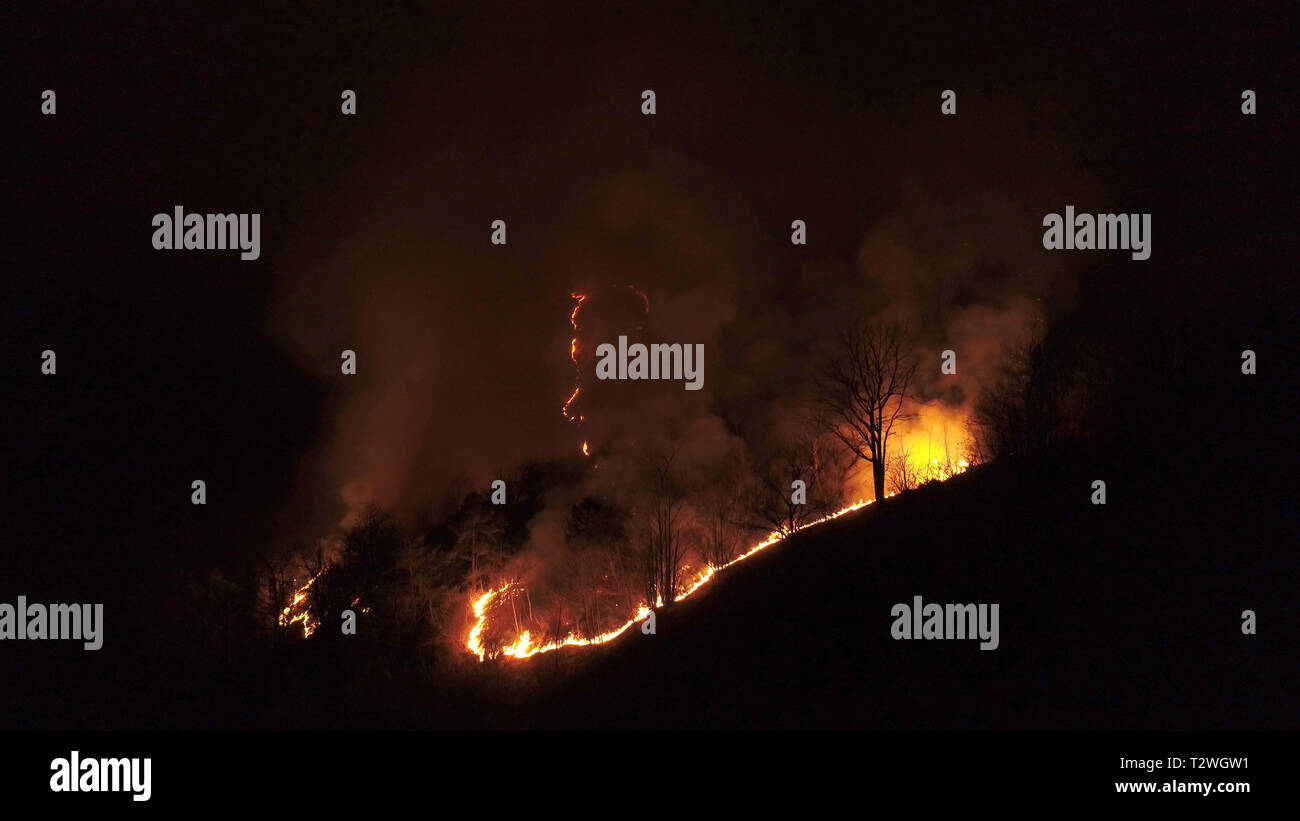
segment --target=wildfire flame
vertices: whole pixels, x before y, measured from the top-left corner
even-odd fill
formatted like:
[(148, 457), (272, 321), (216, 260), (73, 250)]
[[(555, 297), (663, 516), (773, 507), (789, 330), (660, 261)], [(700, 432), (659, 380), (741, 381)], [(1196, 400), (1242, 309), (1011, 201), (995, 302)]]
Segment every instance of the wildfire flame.
[(574, 292), (569, 295), (576, 301), (570, 315), (570, 322), (574, 333), (570, 345), (570, 358), (575, 367), (575, 386), (571, 394), (562, 407), (562, 414), (567, 421), (582, 421), (582, 417), (575, 417), (570, 413), (569, 408), (581, 392), (581, 372), (578, 360), (578, 314), (588, 295)]
[[(570, 409), (578, 398), (582, 389), (582, 372), (578, 357), (580, 349), (579, 336), (579, 314), (589, 295), (584, 293), (571, 292), (570, 297), (575, 301), (569, 317), (573, 333), (570, 343), (570, 358), (575, 370), (575, 382), (573, 390), (560, 409), (566, 421), (581, 423), (585, 421), (585, 416), (581, 414), (575, 415)], [(636, 295), (642, 302), (645, 314), (649, 315), (650, 305), (648, 296), (632, 284), (627, 284), (627, 289)], [(584, 456), (590, 457), (589, 442), (582, 441), (581, 450)], [(644, 327), (644, 321), (638, 327)]]
[[(524, 659), (570, 646), (592, 646), (610, 642), (650, 615), (651, 607), (645, 601), (639, 605), (635, 616), (617, 628), (593, 637), (584, 637), (572, 632), (563, 639), (543, 644), (534, 644), (529, 631), (521, 631), (514, 642), (490, 651), (483, 644), (482, 635), (487, 623), (487, 609), (495, 598), (507, 592), (516, 583), (507, 582), (500, 587), (487, 591), (476, 598), (472, 605), (474, 621), (466, 641), (466, 649), (483, 661), (490, 657), (502, 656)], [(709, 582), (720, 572), (787, 538), (775, 532), (742, 554), (720, 566), (708, 565), (673, 598), (675, 602), (683, 601)], [(860, 500), (835, 512), (797, 528), (796, 532), (809, 529), (870, 505), (875, 500)], [(965, 461), (957, 472), (964, 472), (966, 465)], [(662, 598), (654, 606), (662, 606)]]
[(498, 589), (490, 590), (478, 597), (473, 604), (475, 620), (466, 643), (467, 649), (482, 661), (491, 656), (503, 655), (516, 658), (526, 658), (568, 646), (583, 646), (605, 643), (612, 640), (635, 624), (645, 619), (650, 613), (649, 607), (643, 604), (639, 608), (635, 617), (615, 630), (590, 638), (571, 633), (562, 640), (540, 645), (532, 645), (530, 632), (526, 630), (520, 633), (515, 642), (489, 653), (482, 643), (481, 635), (487, 623), (486, 608), (495, 597), (506, 592), (513, 584), (508, 582)]
[(289, 605), (284, 608), (279, 616), (278, 622), (280, 626), (285, 627), (294, 624), (302, 624), (304, 638), (309, 637), (319, 626), (319, 622), (314, 620), (306, 604), (309, 589), (320, 577), (325, 570), (321, 570), (294, 593)]
[[(967, 437), (965, 421), (959, 410), (932, 403), (919, 409), (916, 423), (903, 435), (901, 452), (913, 469), (913, 476), (919, 482), (944, 481), (969, 469), (969, 461), (957, 455), (964, 450)], [(489, 616), (488, 611), (493, 601), (507, 593), (518, 582), (508, 581), (479, 595), (472, 603), (473, 623), (465, 644), (467, 650), (482, 661), (500, 656), (523, 659), (571, 646), (589, 646), (610, 642), (650, 615), (651, 603), (642, 600), (633, 617), (615, 629), (589, 638), (572, 631), (562, 639), (538, 644), (527, 629), (520, 631), (514, 641), (494, 649), (484, 646), (483, 636)], [(681, 587), (673, 600), (679, 602), (689, 597), (724, 570), (787, 538), (776, 532), (730, 561), (718, 566), (708, 564)], [(804, 524), (795, 531), (806, 530), (872, 504), (874, 500), (860, 500), (822, 518)], [(588, 443), (583, 441), (583, 453), (588, 454)], [(896, 491), (885, 494), (886, 498), (898, 495)], [(654, 607), (662, 606), (662, 600), (657, 600)]]

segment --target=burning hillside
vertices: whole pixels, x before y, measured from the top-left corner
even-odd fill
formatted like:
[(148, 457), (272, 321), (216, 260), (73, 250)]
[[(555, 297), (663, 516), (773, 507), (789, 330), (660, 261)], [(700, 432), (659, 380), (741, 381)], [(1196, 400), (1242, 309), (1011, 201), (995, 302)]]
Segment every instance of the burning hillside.
[[(652, 603), (643, 600), (636, 605), (634, 615), (621, 625), (594, 635), (582, 635), (576, 632), (542, 641), (534, 640), (532, 629), (518, 628), (519, 614), (512, 604), (525, 589), (516, 581), (506, 581), (500, 587), (469, 598), (473, 622), (464, 647), (481, 661), (498, 657), (525, 659), (559, 649), (603, 644), (613, 640), (635, 625), (643, 622), (665, 603), (661, 595)], [(719, 565), (699, 561), (682, 567), (682, 575), (688, 580), (673, 595), (674, 603), (685, 600), (713, 579), (715, 575), (769, 547), (781, 542), (794, 532), (805, 530), (872, 504), (873, 500), (859, 500), (825, 516), (799, 525), (790, 533), (773, 533), (731, 560)], [(915, 476), (927, 476), (926, 481), (943, 481), (966, 470), (970, 465), (966, 459), (952, 456), (927, 440), (927, 446), (908, 466)], [(513, 615), (516, 626), (512, 639), (492, 647), (486, 646), (484, 635), (489, 632), (488, 622), (493, 619), (504, 620)]]
[[(526, 539), (508, 537), (512, 508), (471, 495), (461, 502), (448, 525), (453, 542), (438, 561), (456, 579), (469, 624), (460, 645), (480, 661), (500, 657), (523, 659), (565, 647), (604, 644), (651, 616), (654, 610), (689, 597), (720, 572), (795, 533), (863, 507), (875, 499), (954, 476), (969, 467), (970, 434), (963, 408), (913, 397), (905, 380), (884, 386), (869, 379), (850, 380), (826, 396), (826, 407), (844, 412), (786, 426), (766, 450), (735, 443), (719, 453), (715, 434), (672, 442), (617, 441), (617, 428), (598, 426), (611, 398), (584, 396), (583, 373), (591, 365), (584, 312), (590, 296), (575, 291), (568, 319), (573, 332), (567, 350), (578, 379), (561, 410), (565, 420), (584, 429), (595, 423), (601, 432), (600, 460), (592, 459), (592, 447), (584, 431), (580, 449), (586, 464), (539, 489), (522, 521)], [(341, 567), (374, 547), (369, 537), (350, 549), (354, 559), (331, 558), (288, 598), (279, 612), (280, 627), (298, 626), (310, 637), (324, 619), (368, 596), (354, 586), (329, 614), (319, 582), (354, 573)], [(614, 306), (590, 321), (598, 334), (632, 318), (637, 332), (646, 329), (650, 299), (632, 285), (594, 302)], [(913, 351), (897, 349), (897, 366), (915, 367)], [(879, 327), (865, 324), (858, 329), (870, 340)], [(635, 311), (620, 294), (635, 296)]]
[[(617, 628), (592, 636), (583, 636), (572, 632), (558, 640), (550, 640), (543, 643), (534, 642), (530, 630), (519, 631), (512, 642), (493, 649), (485, 648), (483, 637), (492, 611), (502, 609), (501, 600), (516, 589), (516, 583), (507, 582), (500, 589), (487, 591), (473, 600), (471, 607), (475, 621), (466, 641), (466, 649), (483, 660), (500, 656), (522, 659), (567, 647), (604, 644), (616, 638), (634, 625), (644, 621), (652, 614), (654, 608), (663, 607), (664, 601), (662, 597), (657, 598), (652, 607), (648, 602), (640, 602), (632, 618)], [(688, 565), (684, 570), (690, 581), (674, 596), (673, 601), (678, 602), (686, 599), (706, 584), (719, 572), (784, 539), (783, 534), (773, 533), (765, 540), (755, 545), (731, 561), (720, 566), (706, 564), (696, 571)], [(864, 507), (871, 503), (861, 501), (799, 528), (804, 529)]]

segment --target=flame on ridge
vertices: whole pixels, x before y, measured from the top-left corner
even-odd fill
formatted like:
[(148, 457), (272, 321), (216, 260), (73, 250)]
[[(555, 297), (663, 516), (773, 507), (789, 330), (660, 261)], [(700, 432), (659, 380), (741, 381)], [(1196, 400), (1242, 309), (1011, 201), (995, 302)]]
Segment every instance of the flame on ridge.
[[(487, 620), (486, 610), (494, 598), (508, 591), (514, 582), (507, 582), (499, 588), (489, 590), (475, 599), (472, 605), (474, 620), (465, 645), (468, 651), (477, 656), (481, 662), (490, 657), (503, 656), (524, 659), (565, 647), (603, 644), (611, 641), (649, 616), (651, 609), (647, 603), (641, 602), (634, 617), (616, 629), (591, 637), (584, 637), (572, 632), (563, 639), (543, 644), (534, 644), (529, 631), (522, 631), (515, 641), (494, 651), (489, 651), (481, 641)], [(768, 547), (784, 540), (786, 536), (773, 532), (764, 540), (730, 561), (720, 566), (707, 565), (697, 576), (674, 597), (675, 603), (684, 600), (701, 588), (719, 572), (748, 558)], [(804, 524), (794, 532), (811, 528), (872, 504), (874, 500), (860, 500), (824, 517)], [(662, 606), (661, 597), (654, 606)]]

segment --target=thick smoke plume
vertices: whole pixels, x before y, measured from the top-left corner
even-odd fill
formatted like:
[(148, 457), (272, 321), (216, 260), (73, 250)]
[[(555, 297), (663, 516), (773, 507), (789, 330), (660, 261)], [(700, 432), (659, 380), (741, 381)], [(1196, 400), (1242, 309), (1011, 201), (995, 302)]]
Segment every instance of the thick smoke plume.
[[(960, 162), (951, 147), (904, 131), (880, 112), (859, 115), (863, 144), (850, 169), (809, 157), (809, 170), (857, 179), (864, 208), (830, 213), (810, 201), (816, 179), (776, 209), (761, 169), (712, 169), (678, 152), (650, 145), (636, 158), (615, 150), (579, 161), (560, 140), (528, 137), (528, 164), (515, 160), (506, 174), (467, 137), (443, 147), (402, 144), (386, 160), (393, 184), (340, 204), (287, 251), (301, 273), (282, 281), (274, 328), (305, 368), (319, 375), (330, 397), (324, 439), (304, 465), (303, 504), (308, 529), (350, 524), (371, 503), (393, 511), (403, 521), (426, 521), (449, 492), (481, 491), (528, 460), (579, 459), (585, 441), (593, 467), (579, 485), (559, 490), (529, 525), (529, 546), (513, 564), (516, 572), (557, 584), (567, 566), (565, 516), (581, 498), (600, 495), (633, 507), (644, 489), (643, 466), (656, 449), (671, 447), (700, 490), (750, 464), (804, 419), (828, 329), (847, 316), (875, 316), (904, 323), (917, 335), (919, 365), (911, 416), (897, 442), (926, 456), (938, 440), (949, 450), (968, 445), (970, 406), (1007, 349), (1069, 306), (1072, 294), (1071, 258), (1041, 249), (1041, 215), (1072, 199), (1083, 203), (1099, 195), (1054, 137), (1030, 130), (1017, 106), (1007, 103), (999, 133), (963, 134)], [(643, 341), (704, 345), (705, 389), (685, 392), (680, 382), (596, 382), (593, 350), (621, 333)], [(908, 144), (917, 164), (903, 167), (877, 162), (868, 133)], [(790, 245), (790, 219), (809, 221), (809, 245)], [(339, 375), (339, 357), (344, 349), (357, 351), (358, 375)], [(577, 423), (560, 412), (575, 386), (575, 356), (581, 393), (573, 405)], [(507, 245), (490, 245), (490, 222), (507, 221)], [(957, 375), (939, 374), (940, 353), (957, 353)], [(585, 295), (574, 349), (573, 294)]]

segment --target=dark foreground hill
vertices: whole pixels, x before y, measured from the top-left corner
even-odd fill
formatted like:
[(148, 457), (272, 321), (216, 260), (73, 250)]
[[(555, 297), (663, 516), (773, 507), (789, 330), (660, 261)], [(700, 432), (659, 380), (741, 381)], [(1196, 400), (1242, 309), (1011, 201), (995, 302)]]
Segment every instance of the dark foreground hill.
[[(1300, 701), (1295, 697), (1300, 661), (1294, 594), (1300, 581), (1293, 534), (1286, 524), (1285, 459), (1191, 458), (1185, 450), (1145, 452), (1126, 460), (1100, 457), (1088, 449), (1059, 448), (1033, 458), (994, 463), (807, 530), (726, 570), (689, 599), (659, 614), (655, 636), (632, 629), (610, 645), (479, 664), (457, 652), (430, 670), (395, 676), (362, 635), (354, 642), (292, 642), (270, 654), (178, 653), (176, 646), (152, 647), (143, 657), (66, 652), (42, 645), (46, 667), (27, 666), (5, 679), (4, 726), (47, 729), (112, 728), (489, 728), (1300, 729)], [(978, 640), (894, 640), (891, 609), (917, 596), (927, 603), (998, 604), (998, 648), (981, 651)], [(1091, 504), (1093, 480), (1107, 481), (1107, 504)], [(1242, 634), (1244, 610), (1256, 612), (1257, 635)]]
[[(1035, 460), (995, 464), (820, 526), (735, 565), (692, 598), (659, 617), (655, 636), (631, 631), (609, 648), (565, 652), (591, 654), (585, 670), (544, 685), (513, 714), (514, 726), (616, 728), (1065, 728), (1070, 729), (1297, 728), (1295, 623), (1291, 602), (1297, 579), (1292, 543), (1276, 531), (1276, 509), (1265, 485), (1216, 483), (1214, 477), (1183, 469), (1147, 485), (1132, 480), (1138, 471), (1090, 463), (1086, 455), (1063, 450)], [(893, 640), (891, 607), (920, 595), (926, 603), (999, 603), (999, 648), (981, 652), (978, 641)], [(1091, 482), (1108, 478), (1106, 505), (1091, 504)], [(1257, 613), (1258, 634), (1242, 633), (1242, 610)]]

